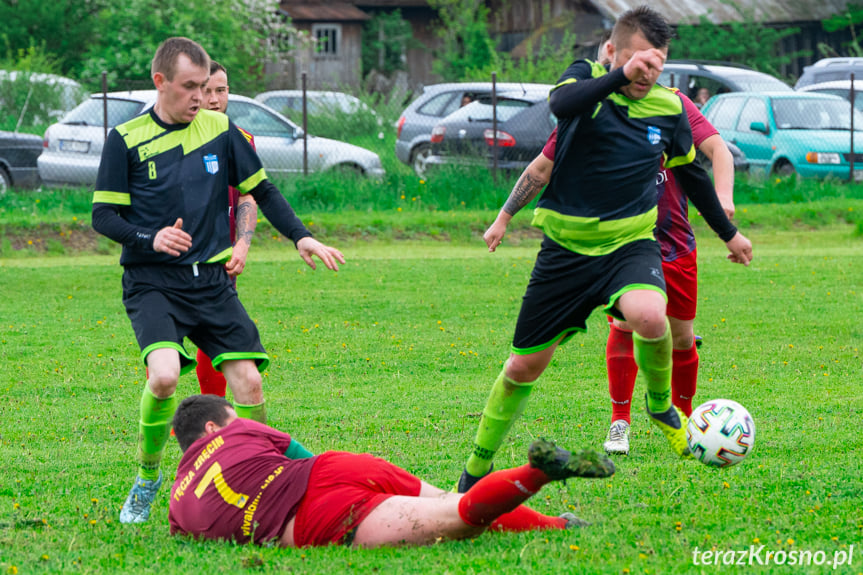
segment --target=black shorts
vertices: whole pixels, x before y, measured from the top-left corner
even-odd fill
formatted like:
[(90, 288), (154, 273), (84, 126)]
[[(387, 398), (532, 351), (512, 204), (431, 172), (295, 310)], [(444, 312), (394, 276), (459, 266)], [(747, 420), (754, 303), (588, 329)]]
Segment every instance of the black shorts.
[(577, 331), (585, 331), (587, 319), (595, 308), (603, 305), (605, 313), (624, 320), (614, 305), (623, 293), (637, 289), (652, 289), (665, 294), (665, 283), (662, 271), (662, 262), (659, 244), (652, 240), (639, 240), (625, 245), (610, 254), (599, 256), (582, 255), (564, 248), (549, 238), (545, 237), (524, 296), (516, 327), (511, 351), (520, 356), (544, 350), (563, 336), (565, 342)]
[(224, 360), (250, 359), (255, 361), (260, 372), (268, 366), (269, 359), (261, 343), (257, 328), (238, 299), (237, 292), (222, 264), (199, 264), (195, 266), (147, 265), (126, 266), (123, 276), (123, 300), (145, 362), (148, 354), (155, 349), (168, 348), (175, 349), (180, 353), (181, 373), (185, 373), (194, 367), (196, 360), (183, 348), (183, 341), (186, 336), (211, 358), (216, 369)]

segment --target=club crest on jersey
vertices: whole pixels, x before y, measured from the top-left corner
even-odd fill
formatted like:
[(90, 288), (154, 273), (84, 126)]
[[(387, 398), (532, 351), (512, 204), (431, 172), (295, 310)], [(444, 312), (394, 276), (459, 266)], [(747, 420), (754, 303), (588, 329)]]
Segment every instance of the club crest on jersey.
[(647, 138), (650, 143), (654, 145), (658, 144), (661, 140), (661, 132), (660, 128), (653, 126), (648, 126), (647, 131)]
[(206, 171), (211, 174), (215, 175), (219, 170), (219, 164), (217, 155), (213, 154), (208, 154), (203, 157), (203, 159)]

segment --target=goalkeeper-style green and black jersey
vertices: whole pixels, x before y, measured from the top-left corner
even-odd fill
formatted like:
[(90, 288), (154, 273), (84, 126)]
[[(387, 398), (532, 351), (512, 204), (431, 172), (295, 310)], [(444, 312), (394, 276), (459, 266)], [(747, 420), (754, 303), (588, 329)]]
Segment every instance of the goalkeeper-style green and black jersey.
[[(103, 151), (93, 198), (94, 210), (101, 204), (113, 205), (134, 235), (123, 242), (121, 265), (148, 264), (184, 265), (225, 262), (230, 258), (232, 247), (229, 222), (229, 185), (246, 194), (267, 179), (261, 161), (245, 136), (224, 114), (202, 109), (190, 124), (167, 125), (151, 110), (113, 129), (109, 134)], [(178, 217), (183, 219), (183, 230), (192, 236), (192, 249), (178, 256), (155, 252), (152, 247), (153, 238), (159, 229), (173, 225)]]
[(570, 66), (550, 93), (551, 110), (558, 116), (558, 137), (553, 170), (549, 183), (538, 202), (533, 221), (549, 237), (567, 249), (585, 255), (601, 255), (611, 253), (621, 246), (639, 239), (653, 239), (657, 216), (657, 197), (656, 180), (663, 157), (667, 169), (692, 162), (695, 152), (687, 115), (678, 96), (666, 88), (656, 85), (642, 100), (632, 100), (616, 90), (629, 83), (620, 67), (610, 73), (601, 64), (579, 59)]

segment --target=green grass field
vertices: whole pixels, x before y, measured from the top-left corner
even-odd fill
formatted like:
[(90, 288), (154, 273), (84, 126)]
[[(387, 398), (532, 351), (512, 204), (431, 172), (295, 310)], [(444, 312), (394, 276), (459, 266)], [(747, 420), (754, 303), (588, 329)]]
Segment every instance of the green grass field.
[[(578, 531), (483, 535), (477, 539), (418, 549), (273, 549), (170, 538), (167, 526), (168, 489), (164, 487), (148, 525), (120, 526), (117, 514), (133, 477), (138, 398), (145, 380), (133, 334), (122, 306), (117, 255), (0, 259), (0, 354), (0, 574), (31, 573), (648, 573), (823, 573), (832, 566), (692, 566), (693, 550), (741, 550), (764, 544), (764, 552), (823, 551), (827, 560), (854, 548), (851, 565), (837, 568), (836, 573), (863, 573), (863, 471), (859, 423), (863, 413), (863, 373), (860, 353), (863, 310), (863, 246), (854, 224), (835, 224), (819, 230), (751, 227), (757, 257), (748, 269), (725, 262), (722, 243), (701, 233), (698, 334), (704, 337), (698, 400), (728, 396), (749, 408), (757, 425), (756, 450), (743, 464), (723, 471), (674, 459), (660, 434), (652, 433), (636, 392), (631, 456), (617, 458), (618, 473), (609, 480), (574, 480), (549, 486), (529, 504), (552, 515), (571, 510), (594, 524)], [(370, 452), (385, 457), (440, 487), (450, 488), (462, 470), (487, 393), (505, 358), (538, 241), (525, 238), (490, 255), (480, 242), (349, 243), (342, 246), (350, 262), (338, 273), (307, 270), (292, 248), (264, 242), (254, 251), (238, 288), (272, 358), (264, 383), (271, 425), (290, 432), (315, 452), (333, 449)], [(610, 417), (604, 363), (605, 319), (596, 312), (586, 333), (562, 347), (537, 385), (527, 409), (496, 458), (499, 468), (520, 465), (531, 440), (542, 435), (569, 447), (601, 447)], [(164, 464), (171, 480), (180, 450), (171, 442)], [(198, 389), (193, 374), (182, 377), (179, 392), (185, 396)]]

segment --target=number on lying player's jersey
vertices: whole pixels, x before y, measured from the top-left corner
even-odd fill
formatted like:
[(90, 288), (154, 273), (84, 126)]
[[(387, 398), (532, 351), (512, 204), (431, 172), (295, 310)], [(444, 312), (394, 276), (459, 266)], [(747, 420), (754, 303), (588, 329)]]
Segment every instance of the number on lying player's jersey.
[(242, 509), (248, 500), (248, 495), (236, 493), (228, 486), (223, 477), (221, 465), (216, 460), (208, 469), (195, 490), (196, 497), (200, 499), (208, 486), (212, 483), (225, 502)]

